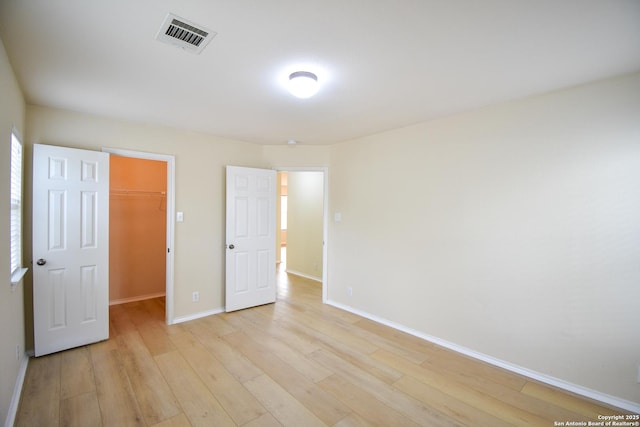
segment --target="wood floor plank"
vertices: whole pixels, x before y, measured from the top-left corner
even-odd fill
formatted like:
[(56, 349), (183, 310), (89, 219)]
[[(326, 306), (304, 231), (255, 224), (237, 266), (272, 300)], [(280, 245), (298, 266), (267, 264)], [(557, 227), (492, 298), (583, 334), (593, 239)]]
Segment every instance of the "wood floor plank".
[(500, 400), (459, 383), (448, 377), (421, 367), (385, 350), (380, 350), (371, 356), (376, 359), (385, 362), (420, 381), (433, 387), (471, 406), (486, 412), (514, 425), (548, 425), (550, 421), (527, 411), (509, 405)]
[(280, 427), (283, 425), (278, 422), (272, 414), (267, 412), (267, 413), (256, 419), (250, 422), (243, 425), (243, 427)]
[(98, 401), (100, 405), (102, 422), (106, 426), (116, 425), (121, 426), (144, 426), (145, 424), (142, 413), (138, 405), (136, 397), (123, 364), (119, 351), (108, 346), (97, 346), (90, 346), (91, 357), (94, 364), (94, 371)]
[(243, 425), (263, 415), (268, 412), (243, 385), (233, 377), (215, 357), (198, 341), (188, 332), (173, 335), (172, 340), (184, 358), (198, 375), (205, 385), (235, 422), (239, 425)]
[[(355, 335), (368, 341), (380, 348), (397, 354), (415, 363), (421, 363), (427, 360), (429, 353), (423, 350), (416, 350), (407, 345), (402, 344), (402, 341), (394, 341), (383, 336), (358, 327), (356, 322), (356, 326), (352, 328), (351, 332)], [(385, 328), (392, 329), (387, 327)]]
[(92, 363), (89, 351), (87, 347), (80, 347), (60, 353), (60, 365), (61, 373), (60, 398), (62, 400), (90, 392), (94, 392), (96, 390)]
[(343, 323), (353, 324), (363, 319), (362, 317), (344, 310), (338, 309), (330, 305), (318, 304), (318, 298), (321, 297), (322, 291), (321, 285), (317, 282), (309, 283), (305, 283), (305, 279), (298, 277), (288, 282), (289, 292), (286, 293), (286, 297), (282, 297), (282, 302), (287, 305), (298, 310), (315, 313), (317, 316), (326, 320), (337, 320)]
[(335, 307), (331, 305), (322, 304), (322, 305), (317, 304), (317, 300), (318, 296), (322, 297), (321, 296), (322, 291), (320, 287), (319, 289), (315, 290), (312, 296), (312, 301), (311, 308), (315, 310), (324, 315), (328, 315), (330, 318), (335, 318), (339, 319), (342, 323), (349, 324), (354, 324), (362, 319), (362, 317), (358, 315)]
[(436, 426), (460, 426), (463, 425), (449, 418), (441, 412), (381, 381), (377, 378), (369, 373), (347, 362), (338, 356), (326, 350), (319, 350), (310, 356), (332, 370), (338, 375), (355, 385), (370, 392), (374, 397), (415, 422), (423, 425)]
[(150, 313), (149, 311), (150, 307), (142, 301), (133, 302), (122, 304), (122, 307), (127, 311), (130, 321), (137, 327), (146, 323), (150, 321)]
[(179, 414), (181, 410), (177, 400), (155, 362), (147, 344), (138, 333), (131, 333), (117, 337), (122, 362), (136, 396), (140, 408), (147, 424), (154, 424)]
[(356, 417), (352, 417), (348, 420), (342, 419), (339, 423), (357, 422), (355, 420), (364, 420), (366, 425), (381, 426), (417, 426), (420, 424), (411, 420), (404, 415), (388, 406), (369, 392), (362, 388), (358, 387), (337, 375), (334, 375), (318, 383), (321, 387), (340, 399), (353, 410)]
[(141, 301), (139, 302), (144, 305), (149, 317), (148, 317), (143, 324), (147, 326), (153, 326), (162, 330), (166, 335), (170, 335), (184, 332), (183, 324), (166, 325), (166, 314), (165, 297), (159, 297)]
[(505, 370), (496, 366), (491, 365), (482, 361), (476, 360), (464, 355), (456, 353), (441, 347), (437, 347), (430, 354), (427, 360), (423, 363), (423, 367), (428, 367), (434, 370), (447, 371), (453, 373), (459, 377), (467, 376), (468, 377), (485, 378), (494, 383), (497, 383), (517, 391), (521, 391), (527, 381), (525, 377)]
[[(272, 309), (278, 318), (284, 318), (313, 329), (330, 337), (348, 346), (352, 347), (363, 354), (369, 354), (378, 349), (366, 340), (355, 336), (348, 331), (351, 329), (350, 322), (342, 322), (339, 315), (329, 317), (307, 309), (302, 305), (293, 303), (289, 300), (284, 300), (274, 304)], [(335, 313), (341, 312), (341, 310), (335, 309)], [(261, 306), (260, 310), (268, 310)]]
[(180, 414), (172, 418), (166, 420), (157, 424), (155, 424), (151, 427), (193, 427), (184, 413), (180, 413)]
[(239, 331), (222, 338), (237, 348), (250, 360), (264, 371), (272, 380), (276, 382), (320, 419), (329, 425), (333, 425), (349, 413), (349, 409), (333, 396), (327, 393), (308, 378), (297, 371), (290, 365), (271, 352), (264, 352), (260, 343), (254, 341), (243, 332)]
[(60, 415), (60, 353), (36, 358), (31, 358), (28, 367), (24, 382), (22, 396), (16, 422), (16, 427), (47, 426), (55, 427), (59, 425)]
[(113, 338), (117, 337), (119, 333), (115, 325), (114, 321), (114, 317), (112, 314), (113, 312), (110, 306), (109, 311), (110, 314), (109, 319), (109, 338)]
[(394, 384), (394, 387), (413, 397), (422, 402), (428, 402), (430, 406), (434, 407), (448, 416), (464, 425), (483, 427), (508, 427), (514, 425), (469, 405), (429, 385), (423, 383), (410, 376), (404, 376)]
[(285, 298), (278, 297), (275, 303), (266, 305), (259, 307), (254, 308), (253, 310), (258, 310), (263, 312), (268, 315), (274, 319), (285, 318), (289, 318), (297, 315), (306, 311), (304, 307), (297, 307), (287, 303)]
[(216, 333), (211, 331), (201, 324), (190, 324), (185, 327), (197, 338), (199, 342), (213, 354), (238, 381), (242, 383), (263, 374), (262, 370), (250, 361), (239, 351), (233, 348), (226, 342), (219, 337)]
[(362, 329), (386, 339), (412, 351), (419, 353), (424, 353), (428, 354), (432, 351), (437, 350), (439, 347), (434, 344), (407, 333), (387, 326), (369, 319), (361, 318), (356, 322), (354, 324), (357, 328)]
[[(500, 368), (483, 366), (484, 362), (472, 360), (458, 355), (447, 356), (448, 352), (439, 349), (439, 355), (422, 364), (422, 367), (450, 378), (455, 381), (468, 387), (491, 396), (511, 406), (536, 414), (545, 414), (545, 418), (549, 420), (569, 420), (582, 418), (578, 414), (549, 402), (521, 393), (521, 385), (522, 376), (513, 374), (511, 380), (505, 376), (505, 372)], [(451, 359), (454, 363), (450, 363), (447, 359)]]
[(202, 323), (211, 331), (215, 333), (220, 336), (235, 332), (237, 329), (233, 325), (224, 320), (224, 315), (211, 315), (198, 320)]
[(146, 323), (139, 326), (137, 330), (144, 341), (149, 351), (153, 356), (176, 350), (175, 347), (170, 339), (170, 335), (166, 333), (164, 328), (152, 323)]
[(610, 415), (621, 414), (610, 408), (585, 399), (578, 399), (566, 392), (554, 389), (542, 384), (532, 381), (528, 381), (522, 389), (522, 393), (526, 395), (535, 397), (542, 400), (564, 408), (578, 414), (580, 414), (594, 421), (598, 421), (598, 415), (606, 414)]
[(390, 327), (372, 321), (368, 319), (360, 319), (360, 321), (354, 323), (354, 333), (364, 338), (376, 343), (378, 347), (397, 354), (416, 363), (421, 363), (426, 361), (437, 346), (426, 342), (401, 331), (396, 330)]
[(244, 311), (237, 314), (230, 319), (233, 324), (261, 347), (262, 351), (277, 354), (279, 358), (313, 382), (319, 381), (332, 374), (329, 370), (307, 358), (302, 354), (278, 339), (272, 336), (265, 335), (263, 331), (257, 328), (255, 324), (245, 319), (246, 314)]
[(334, 427), (366, 427), (371, 425), (371, 424), (359, 416), (355, 413), (352, 413), (334, 425)]
[(235, 426), (234, 422), (181, 355), (178, 351), (164, 353), (155, 357), (159, 367), (173, 391), (190, 423), (194, 426)]
[(102, 419), (96, 391), (86, 393), (78, 395), (62, 400), (61, 405), (61, 425), (67, 427), (75, 427), (102, 426)]
[(244, 383), (245, 387), (263, 404), (276, 419), (281, 424), (286, 427), (290, 426), (295, 427), (306, 426), (304, 427), (325, 426), (325, 424), (301, 403), (267, 375), (261, 375)]
[(118, 305), (113, 305), (109, 307), (110, 324), (117, 333), (113, 336), (135, 331), (136, 331), (137, 327), (130, 317), (129, 311), (125, 308), (126, 304), (120, 304)]
[(300, 353), (305, 355), (317, 350), (320, 348), (316, 340), (306, 335), (299, 334), (287, 327), (287, 319), (275, 318), (269, 316), (265, 316), (263, 311), (257, 310), (246, 310), (246, 316), (253, 324), (255, 328), (260, 330), (267, 336), (276, 338), (283, 342)]
[(320, 347), (333, 353), (339, 355), (346, 361), (368, 372), (387, 384), (391, 384), (399, 379), (402, 375), (402, 373), (385, 364), (381, 363), (367, 355), (363, 354), (352, 348), (332, 339), (324, 334), (307, 327), (305, 325), (293, 322), (286, 322), (285, 327), (289, 328), (301, 335), (305, 335), (317, 342)]
[(297, 318), (304, 325), (332, 338), (332, 339), (341, 343), (363, 354), (371, 354), (379, 348), (364, 339), (355, 336), (349, 332), (348, 327), (344, 327), (343, 325), (328, 322), (308, 313), (300, 313)]

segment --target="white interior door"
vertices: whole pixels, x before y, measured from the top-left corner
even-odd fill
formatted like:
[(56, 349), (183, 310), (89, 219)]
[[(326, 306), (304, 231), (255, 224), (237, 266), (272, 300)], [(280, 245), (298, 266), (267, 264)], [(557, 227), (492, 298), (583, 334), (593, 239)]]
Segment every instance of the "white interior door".
[(274, 302), (276, 298), (275, 270), (276, 222), (275, 217), (276, 207), (276, 171), (232, 166), (227, 166), (226, 189), (226, 312)]
[(109, 157), (106, 153), (35, 144), (33, 168), (33, 259), (34, 283), (33, 290), (35, 355), (39, 356), (107, 339), (109, 334), (108, 305), (108, 273)]

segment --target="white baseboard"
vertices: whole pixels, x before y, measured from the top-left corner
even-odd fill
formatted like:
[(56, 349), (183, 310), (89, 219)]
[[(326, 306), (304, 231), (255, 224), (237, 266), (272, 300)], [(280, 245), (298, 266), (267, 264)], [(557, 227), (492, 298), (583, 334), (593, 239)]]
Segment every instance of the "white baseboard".
[(215, 309), (201, 312), (185, 316), (181, 316), (173, 318), (173, 324), (181, 323), (193, 320), (225, 312), (225, 307)]
[(110, 306), (145, 300), (155, 298), (162, 297), (166, 296), (164, 291), (162, 292), (149, 294), (138, 296), (120, 299), (114, 300), (109, 302)]
[(327, 304), (393, 328), (470, 357), (547, 384), (563, 389), (567, 391), (623, 409), (636, 413), (640, 413), (640, 403), (630, 401), (603, 393), (595, 390), (565, 381), (539, 372), (510, 363), (459, 345), (418, 331), (397, 323), (334, 301), (328, 300)]
[(322, 282), (322, 278), (317, 277), (308, 275), (294, 270), (286, 269), (286, 273), (288, 274), (292, 274), (297, 276), (309, 279), (315, 281)]
[(29, 360), (29, 358), (25, 352), (21, 361), (18, 374), (11, 401), (5, 422), (5, 427), (13, 427), (14, 425), (18, 410), (25, 377)]

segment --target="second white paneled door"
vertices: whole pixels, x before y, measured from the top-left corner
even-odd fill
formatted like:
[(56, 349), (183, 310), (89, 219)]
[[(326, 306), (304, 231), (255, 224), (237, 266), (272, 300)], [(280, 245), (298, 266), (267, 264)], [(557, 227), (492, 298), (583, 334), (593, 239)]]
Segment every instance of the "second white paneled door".
[(225, 308), (227, 312), (274, 302), (276, 298), (275, 270), (276, 222), (275, 218), (276, 184), (276, 171), (232, 166), (227, 166), (226, 183), (226, 296)]

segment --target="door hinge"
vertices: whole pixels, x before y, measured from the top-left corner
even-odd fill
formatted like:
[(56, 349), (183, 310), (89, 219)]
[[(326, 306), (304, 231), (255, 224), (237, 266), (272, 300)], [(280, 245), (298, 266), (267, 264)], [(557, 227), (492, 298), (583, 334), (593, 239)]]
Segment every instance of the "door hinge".
[(167, 248), (167, 253), (170, 253), (170, 248)]

